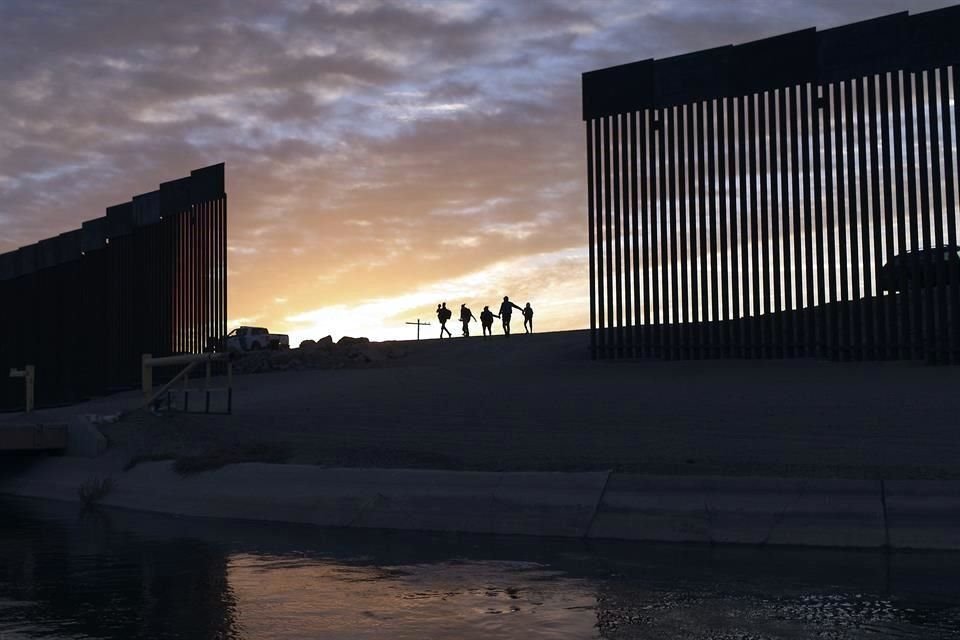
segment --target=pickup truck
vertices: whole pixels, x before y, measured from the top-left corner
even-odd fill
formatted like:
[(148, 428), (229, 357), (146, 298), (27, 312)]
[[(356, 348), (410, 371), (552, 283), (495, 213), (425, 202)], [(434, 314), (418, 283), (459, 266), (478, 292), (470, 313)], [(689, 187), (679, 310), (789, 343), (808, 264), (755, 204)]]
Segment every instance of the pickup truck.
[(266, 349), (284, 349), (289, 348), (289, 336), (284, 334), (270, 334), (266, 328), (258, 327), (241, 326), (228, 333), (225, 339), (226, 352), (242, 352)]

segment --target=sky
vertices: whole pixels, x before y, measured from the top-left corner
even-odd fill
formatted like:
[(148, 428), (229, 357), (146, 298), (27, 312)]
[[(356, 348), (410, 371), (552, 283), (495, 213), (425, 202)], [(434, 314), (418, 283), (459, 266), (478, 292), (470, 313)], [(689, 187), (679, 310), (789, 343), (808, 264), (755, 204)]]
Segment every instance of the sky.
[(115, 0), (0, 0), (0, 253), (76, 227), (114, 205), (205, 165), (226, 162), (229, 221), (229, 324), (258, 324), (290, 335), (293, 346), (303, 339), (348, 335), (384, 339), (413, 339), (416, 319), (432, 322), (423, 335), (438, 333), (434, 309), (442, 300), (455, 310), (465, 302), (477, 316), (485, 304), (496, 310), (503, 295), (534, 307), (536, 330), (578, 329), (588, 326), (585, 132), (580, 109), (580, 74), (592, 69), (752, 40), (813, 26), (824, 28), (904, 10), (919, 12), (955, 4), (931, 0), (433, 0), (235, 0), (139, 2)]

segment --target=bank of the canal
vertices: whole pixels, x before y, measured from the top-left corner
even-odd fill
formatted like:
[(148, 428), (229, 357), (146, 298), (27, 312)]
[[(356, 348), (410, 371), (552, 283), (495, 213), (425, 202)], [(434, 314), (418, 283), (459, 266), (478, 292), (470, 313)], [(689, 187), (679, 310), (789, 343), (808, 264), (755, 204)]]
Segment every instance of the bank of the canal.
[(97, 458), (53, 457), (38, 460), (0, 478), (0, 494), (77, 502), (90, 499), (100, 505), (176, 515), (308, 524), (328, 527), (522, 535), (588, 539), (867, 548), (960, 550), (960, 481), (905, 480), (897, 481), (739, 477), (652, 476), (611, 472), (475, 472), (405, 469), (327, 468), (317, 466), (245, 463), (187, 475), (177, 474), (171, 461), (144, 462), (125, 470), (125, 458), (110, 452)]

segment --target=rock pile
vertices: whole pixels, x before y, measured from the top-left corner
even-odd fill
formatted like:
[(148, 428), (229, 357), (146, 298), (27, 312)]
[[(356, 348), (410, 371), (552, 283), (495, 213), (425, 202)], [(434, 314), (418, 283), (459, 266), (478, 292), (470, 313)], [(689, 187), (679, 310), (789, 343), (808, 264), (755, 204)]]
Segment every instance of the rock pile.
[(393, 360), (405, 357), (408, 353), (406, 348), (393, 343), (371, 343), (367, 337), (356, 338), (345, 336), (335, 343), (330, 335), (318, 340), (303, 340), (298, 349), (256, 351), (240, 354), (233, 364), (234, 372), (240, 374), (287, 370), (318, 369), (363, 368), (383, 366)]

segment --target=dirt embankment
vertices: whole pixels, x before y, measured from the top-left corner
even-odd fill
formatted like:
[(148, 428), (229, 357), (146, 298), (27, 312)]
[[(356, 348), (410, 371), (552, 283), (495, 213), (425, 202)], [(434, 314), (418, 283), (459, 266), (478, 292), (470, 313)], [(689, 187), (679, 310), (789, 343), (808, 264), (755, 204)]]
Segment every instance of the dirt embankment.
[[(960, 478), (960, 442), (956, 437), (956, 417), (960, 409), (960, 368), (941, 368), (908, 363), (832, 363), (813, 360), (593, 361), (588, 357), (589, 334), (574, 332), (396, 343), (324, 345), (275, 353), (255, 353), (239, 362), (240, 371), (271, 371), (269, 375), (235, 375), (233, 382), (233, 415), (132, 414), (102, 429), (114, 448), (121, 448), (130, 457), (182, 459), (188, 469), (252, 460), (328, 466), (398, 467), (488, 471), (616, 471), (663, 475), (705, 475), (904, 480)], [(140, 394), (134, 394), (69, 410), (76, 413), (118, 413), (142, 403)], [(51, 422), (71, 419), (61, 411), (38, 412), (36, 420)]]

